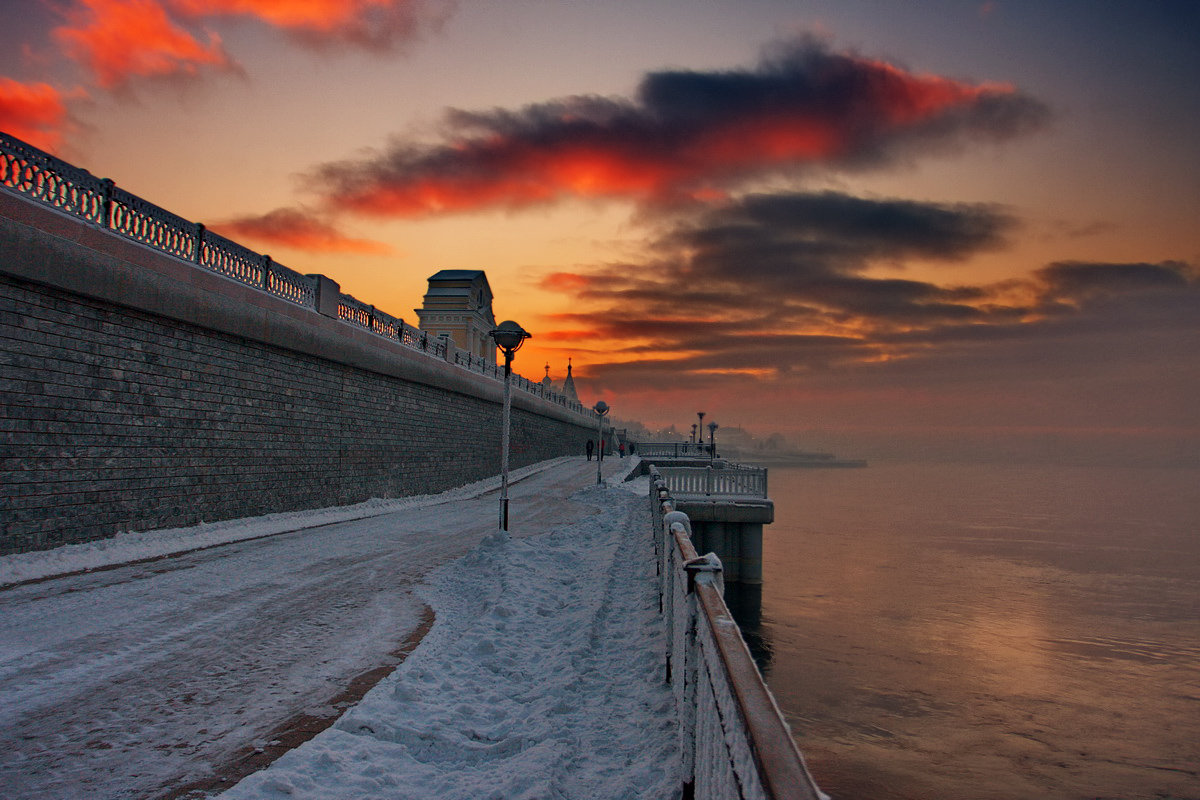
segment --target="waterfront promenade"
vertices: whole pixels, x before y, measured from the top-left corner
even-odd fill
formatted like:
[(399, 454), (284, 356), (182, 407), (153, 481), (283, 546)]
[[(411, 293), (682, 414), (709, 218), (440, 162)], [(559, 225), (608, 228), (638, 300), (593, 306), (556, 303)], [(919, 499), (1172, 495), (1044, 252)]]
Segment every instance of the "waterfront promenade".
[[(519, 472), (512, 488), (511, 539), (495, 536), (498, 494), (486, 487), (350, 510), (368, 516), (113, 568), (19, 584), (0, 591), (0, 790), (6, 798), (87, 796), (101, 798), (203, 796), (230, 786), (227, 797), (671, 797), (681, 783), (671, 692), (664, 684), (662, 632), (645, 495), (619, 485), (595, 487), (595, 464), (579, 457), (553, 460)], [(332, 726), (234, 787), (242, 775), (303, 737), (280, 733), (301, 718), (305, 735)], [(0, 559), (0, 578), (34, 574), (37, 553)], [(376, 677), (401, 663), (358, 703), (347, 690), (368, 672)], [(126, 555), (133, 559), (152, 553), (154, 536), (132, 535)], [(288, 524), (286, 517), (242, 523), (247, 536)], [(62, 552), (43, 555), (65, 569), (88, 558)], [(237, 524), (201, 530), (205, 537), (239, 538)], [(110, 561), (122, 561), (121, 537), (102, 548)], [(609, 479), (631, 464), (614, 458), (603, 465)], [(318, 523), (329, 516), (297, 514), (295, 525)]]

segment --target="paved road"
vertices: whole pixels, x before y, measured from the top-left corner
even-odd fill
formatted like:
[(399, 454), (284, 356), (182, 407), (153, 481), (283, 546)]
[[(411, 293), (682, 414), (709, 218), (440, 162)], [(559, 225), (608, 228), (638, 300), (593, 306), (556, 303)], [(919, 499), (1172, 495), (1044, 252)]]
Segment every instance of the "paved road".
[[(327, 705), (357, 674), (398, 661), (394, 653), (428, 613), (415, 590), (429, 569), (465, 554), (496, 527), (498, 500), (494, 491), (473, 500), (438, 505), (218, 547), (157, 561), (21, 586), (0, 592), (0, 796), (7, 798), (142, 798), (168, 795), (178, 787), (221, 769), (248, 747), (268, 745), (264, 737), (287, 718), (302, 713), (332, 718), (338, 710)], [(595, 480), (595, 465), (579, 458), (536, 474), (510, 487), (513, 536), (537, 535), (600, 509), (564, 499)], [(624, 466), (614, 459), (605, 464), (606, 475)]]

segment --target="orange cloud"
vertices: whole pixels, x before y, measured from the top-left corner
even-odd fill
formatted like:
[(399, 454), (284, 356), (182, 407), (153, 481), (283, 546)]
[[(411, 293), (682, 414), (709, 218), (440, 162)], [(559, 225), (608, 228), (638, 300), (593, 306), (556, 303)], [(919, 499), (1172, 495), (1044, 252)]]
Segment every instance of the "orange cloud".
[(41, 149), (54, 150), (61, 144), (63, 128), (67, 120), (67, 112), (63, 95), (57, 88), (45, 83), (21, 83), (12, 79), (0, 76), (0, 129)]
[(555, 272), (545, 276), (538, 282), (541, 287), (550, 291), (577, 292), (588, 288), (597, 279), (591, 275), (566, 272)]
[(387, 48), (396, 40), (413, 36), (433, 15), (427, 13), (425, 0), (171, 0), (172, 7), (190, 17), (239, 16), (256, 18), (274, 27), (292, 32), (314, 43), (342, 40), (369, 47)]
[(553, 330), (538, 333), (538, 338), (549, 341), (560, 342), (589, 342), (597, 340), (597, 333), (592, 330)]
[(213, 230), (230, 238), (246, 238), (310, 252), (336, 252), (375, 255), (386, 255), (394, 253), (394, 249), (385, 243), (364, 239), (347, 237), (330, 224), (320, 221), (301, 211), (293, 209), (277, 209), (262, 216), (237, 218), (213, 225)]
[(108, 89), (120, 87), (133, 77), (195, 76), (204, 67), (231, 68), (233, 64), (223, 49), (219, 37), (210, 33), (208, 44), (202, 44), (195, 37), (172, 22), (163, 7), (154, 0), (80, 0), (81, 6), (67, 11), (68, 24), (56, 28), (53, 33), (67, 54), (90, 70), (99, 86)]
[(389, 0), (173, 0), (173, 6), (183, 13), (193, 16), (242, 15), (257, 17), (277, 27), (290, 28), (305, 28), (320, 31), (334, 30), (358, 18), (363, 12), (372, 8), (384, 8), (405, 4)]
[(428, 145), (397, 140), (388, 151), (368, 159), (324, 165), (315, 173), (319, 191), (334, 205), (374, 214), (413, 217), (497, 207), (520, 207), (567, 198), (626, 198), (648, 203), (726, 198), (739, 183), (772, 174), (819, 166), (851, 169), (871, 167), (901, 159), (913, 148), (955, 147), (970, 139), (1003, 140), (1038, 126), (1046, 116), (1045, 106), (1003, 84), (973, 85), (936, 76), (914, 74), (885, 63), (829, 51), (821, 44), (806, 40), (753, 70), (718, 72), (677, 71), (648, 74), (634, 99), (581, 96), (532, 105), (515, 111), (449, 112), (444, 142)]

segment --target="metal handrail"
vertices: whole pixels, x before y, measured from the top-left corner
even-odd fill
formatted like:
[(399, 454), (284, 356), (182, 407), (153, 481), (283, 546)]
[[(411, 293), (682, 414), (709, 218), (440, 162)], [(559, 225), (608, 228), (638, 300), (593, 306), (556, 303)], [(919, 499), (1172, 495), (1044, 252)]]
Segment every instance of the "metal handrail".
[(657, 467), (651, 466), (650, 500), (655, 521), (654, 539), (660, 579), (660, 605), (667, 627), (667, 675), (677, 701), (686, 796), (716, 799), (734, 797), (744, 800), (819, 800), (822, 796), (723, 599), (719, 562), (713, 556), (698, 558), (689, 536), (690, 522), (686, 515), (674, 510), (674, 500)]

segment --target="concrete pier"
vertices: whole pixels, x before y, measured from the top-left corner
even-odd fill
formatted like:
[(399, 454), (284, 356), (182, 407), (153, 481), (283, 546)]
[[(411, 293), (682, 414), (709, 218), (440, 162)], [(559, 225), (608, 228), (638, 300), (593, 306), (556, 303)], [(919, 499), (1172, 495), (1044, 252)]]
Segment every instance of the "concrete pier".
[(686, 514), (690, 521), (693, 545), (699, 553), (714, 552), (724, 565), (724, 582), (758, 586), (762, 583), (762, 548), (763, 526), (774, 521), (774, 505), (767, 495), (767, 469), (758, 467), (748, 467), (725, 460), (674, 454), (682, 446), (671, 443), (638, 443), (639, 451), (650, 451), (643, 458), (643, 473), (658, 473), (669, 488), (676, 509)]
[(699, 553), (713, 552), (719, 557), (724, 567), (724, 578), (727, 583), (762, 584), (762, 548), (763, 526), (774, 521), (774, 504), (770, 499), (727, 496), (706, 497), (676, 497), (676, 509), (688, 515), (691, 522), (693, 543)]

